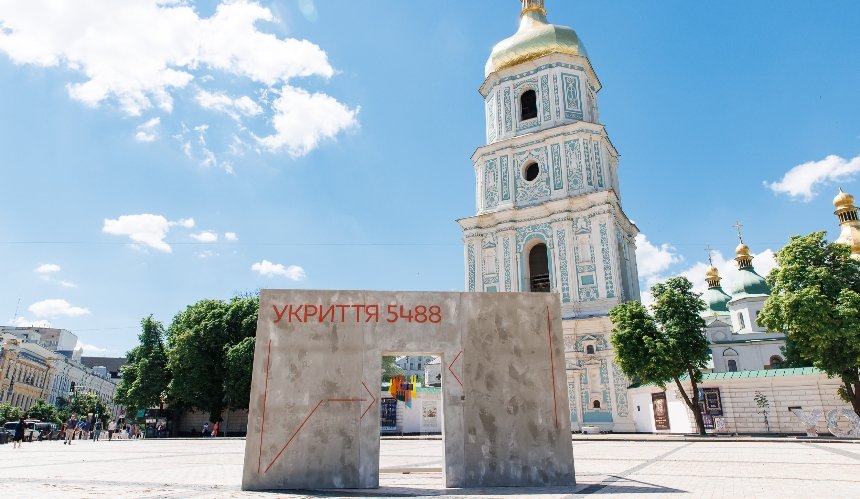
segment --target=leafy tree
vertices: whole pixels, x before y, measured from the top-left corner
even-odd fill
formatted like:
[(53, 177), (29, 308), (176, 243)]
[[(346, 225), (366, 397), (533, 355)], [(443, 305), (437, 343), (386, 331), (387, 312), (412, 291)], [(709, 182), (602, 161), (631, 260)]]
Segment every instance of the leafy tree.
[(54, 405), (48, 403), (43, 400), (37, 400), (29, 409), (27, 412), (27, 417), (45, 422), (49, 422), (59, 424), (63, 423), (57, 409)]
[[(652, 307), (653, 315), (639, 302), (633, 301), (620, 304), (609, 311), (614, 327), (611, 341), (615, 351), (616, 362), (628, 378), (637, 378), (643, 383), (654, 383), (665, 390), (667, 383), (674, 381), (685, 402), (694, 415), (699, 433), (705, 435), (704, 421), (698, 405), (698, 385), (702, 379), (702, 370), (709, 360), (710, 350), (705, 334), (705, 322), (699, 314), (706, 308), (699, 294), (692, 292), (692, 284), (684, 277), (675, 277), (650, 288), (655, 301)], [(689, 394), (681, 383), (681, 377), (689, 376), (692, 390)]]
[(161, 406), (162, 396), (166, 393), (171, 376), (164, 344), (164, 326), (150, 315), (141, 321), (141, 332), (139, 336), (140, 344), (127, 353), (127, 361), (122, 370), (122, 377), (117, 390), (116, 399), (127, 408), (128, 412), (136, 413), (137, 409)]
[(837, 243), (827, 244), (824, 232), (816, 232), (803, 236), (793, 236), (787, 245), (776, 254), (778, 266), (767, 276), (772, 292), (758, 318), (760, 324), (771, 330), (785, 332), (788, 341), (818, 368), (832, 377), (839, 377), (844, 384), (839, 390), (840, 396), (852, 405), (854, 411), (860, 416), (860, 261), (851, 259), (849, 246)]
[(259, 297), (237, 297), (228, 302), (217, 300), (202, 300), (190, 306), (175, 316), (167, 332), (168, 344), (168, 366), (173, 374), (168, 390), (172, 406), (179, 408), (190, 408), (209, 412), (212, 421), (220, 421), (222, 412), (225, 407), (225, 357), (228, 350), (246, 338), (255, 336)]
[(786, 337), (786, 345), (780, 348), (784, 360), (782, 363), (782, 368), (794, 368), (811, 367), (814, 363), (805, 357), (794, 341), (787, 337)]
[(70, 406), (70, 412), (76, 414), (79, 419), (90, 414), (99, 415), (99, 419), (106, 421), (110, 415), (105, 404), (95, 393), (90, 392), (77, 394), (73, 396)]
[(391, 378), (397, 375), (403, 374), (403, 371), (395, 364), (396, 356), (382, 356), (382, 382), (389, 382)]
[(9, 403), (0, 403), (0, 422), (5, 423), (5, 422), (16, 421), (20, 419), (20, 417), (24, 416), (24, 410), (20, 407), (14, 406)]
[(255, 337), (247, 337), (238, 343), (226, 349), (224, 362), (225, 368), (224, 391), (226, 400), (230, 408), (239, 409), (248, 409), (249, 403), (255, 343)]

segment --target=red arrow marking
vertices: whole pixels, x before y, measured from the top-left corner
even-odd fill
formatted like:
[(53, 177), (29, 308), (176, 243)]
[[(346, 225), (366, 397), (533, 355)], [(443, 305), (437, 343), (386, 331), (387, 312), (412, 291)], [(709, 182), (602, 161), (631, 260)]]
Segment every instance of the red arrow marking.
[(376, 403), (377, 399), (369, 389), (366, 384), (362, 380), (362, 384), (367, 392), (370, 394), (373, 400), (364, 411), (361, 416), (360, 421), (365, 416), (370, 409)]
[(552, 336), (552, 332), (550, 312), (548, 306), (546, 307), (547, 315), (548, 334), (550, 351), (551, 374), (553, 393), (555, 424), (557, 431), (559, 428), (557, 402), (556, 389), (556, 385), (554, 371), (554, 360)]
[(462, 349), (457, 355), (454, 360), (450, 363), (448, 368), (451, 373), (461, 386), (462, 387), (463, 385), (461, 381), (453, 371), (451, 368), (463, 352)]

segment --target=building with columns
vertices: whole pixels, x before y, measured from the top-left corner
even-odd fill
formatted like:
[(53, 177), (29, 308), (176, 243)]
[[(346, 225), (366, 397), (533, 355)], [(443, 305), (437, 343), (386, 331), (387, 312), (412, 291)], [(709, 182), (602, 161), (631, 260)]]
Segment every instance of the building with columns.
[(639, 231), (622, 209), (618, 174), (619, 156), (599, 118), (597, 95), (602, 88), (581, 41), (571, 28), (548, 23), (544, 0), (522, 0), (519, 31), (495, 46), (485, 67), (486, 79), (480, 88), (486, 117), (486, 143), (472, 155), (476, 181), (477, 215), (459, 220), (464, 235), (466, 290), (480, 292), (554, 292), (561, 296), (572, 429), (589, 423), (611, 431), (634, 431), (627, 396), (628, 381), (614, 363), (610, 340), (612, 327), (608, 314), (613, 305), (640, 298), (634, 239)]

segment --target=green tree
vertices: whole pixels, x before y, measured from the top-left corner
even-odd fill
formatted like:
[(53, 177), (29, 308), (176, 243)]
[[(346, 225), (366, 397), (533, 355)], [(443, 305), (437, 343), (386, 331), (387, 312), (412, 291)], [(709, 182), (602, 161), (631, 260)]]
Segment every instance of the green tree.
[(758, 322), (770, 330), (785, 332), (788, 341), (818, 368), (832, 377), (839, 377), (843, 384), (839, 391), (840, 396), (852, 405), (854, 411), (860, 416), (860, 261), (850, 258), (850, 248), (843, 244), (826, 242), (824, 232), (816, 232), (803, 236), (793, 236), (787, 245), (776, 254), (777, 266), (767, 277), (772, 292), (758, 318)]
[(3, 423), (11, 421), (17, 421), (20, 417), (24, 416), (24, 411), (21, 407), (14, 406), (9, 403), (0, 403), (0, 423)]
[(217, 300), (202, 300), (190, 306), (175, 316), (167, 332), (168, 344), (168, 365), (173, 375), (169, 388), (170, 399), (174, 407), (195, 409), (208, 412), (212, 421), (219, 421), (226, 402), (225, 383), (225, 357), (230, 348), (244, 339), (255, 335), (259, 297), (236, 297), (228, 302)]
[(403, 374), (403, 371), (395, 364), (396, 356), (382, 356), (382, 382), (389, 382), (391, 378), (397, 375)]
[(78, 419), (85, 418), (88, 414), (98, 415), (99, 419), (106, 420), (109, 416), (106, 405), (102, 401), (95, 393), (90, 392), (86, 393), (80, 393), (73, 396), (70, 407), (70, 412), (78, 415)]
[(127, 353), (127, 360), (121, 371), (122, 375), (115, 398), (120, 403), (126, 407), (128, 413), (135, 414), (137, 409), (155, 407), (160, 406), (163, 395), (167, 393), (167, 388), (171, 378), (164, 342), (164, 326), (150, 315), (141, 321), (141, 332), (139, 336), (140, 344)]
[(62, 423), (61, 418), (56, 407), (53, 405), (48, 403), (43, 400), (37, 400), (29, 409), (27, 412), (27, 417), (33, 419), (37, 419), (44, 422), (49, 422), (58, 424), (58, 425)]
[(255, 337), (247, 337), (235, 345), (227, 348), (224, 361), (225, 368), (224, 391), (228, 407), (235, 409), (247, 409), (249, 404), (255, 343)]
[[(705, 334), (705, 322), (700, 315), (706, 305), (692, 289), (692, 284), (684, 277), (675, 277), (650, 288), (655, 301), (652, 307), (653, 315), (639, 302), (633, 301), (620, 304), (609, 312), (614, 326), (611, 341), (615, 351), (615, 361), (629, 379), (637, 378), (643, 383), (654, 383), (665, 390), (667, 383), (674, 381), (686, 404), (694, 415), (699, 433), (705, 435), (704, 421), (698, 405), (698, 385), (702, 379), (702, 370), (709, 360), (710, 350)], [(680, 382), (685, 375), (690, 379), (692, 391), (688, 393)]]

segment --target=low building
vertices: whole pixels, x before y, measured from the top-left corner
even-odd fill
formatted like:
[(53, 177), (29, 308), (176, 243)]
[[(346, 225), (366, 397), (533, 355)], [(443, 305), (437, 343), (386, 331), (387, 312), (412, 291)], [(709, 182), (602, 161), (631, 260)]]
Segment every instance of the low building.
[(428, 356), (397, 356), (395, 360), (395, 364), (403, 373), (407, 378), (411, 378), (411, 376), (417, 376), (419, 380), (424, 378), (424, 374), (425, 366), (435, 358), (434, 356)]
[[(841, 382), (838, 378), (828, 378), (826, 374), (814, 368), (795, 368), (719, 373), (705, 373), (699, 387), (702, 391), (700, 401), (709, 431), (717, 433), (784, 433), (801, 434), (806, 432), (806, 424), (791, 411), (797, 409), (810, 413), (818, 409), (823, 414), (816, 422), (817, 432), (823, 435), (830, 434), (824, 416), (834, 410), (851, 409), (850, 405), (839, 398), (838, 393)], [(693, 413), (689, 409), (675, 385), (668, 385), (665, 391), (654, 384), (628, 389), (636, 432), (657, 433), (696, 433), (697, 429)], [(689, 380), (681, 383), (689, 393), (690, 387)], [(838, 423), (848, 429), (848, 420)]]

